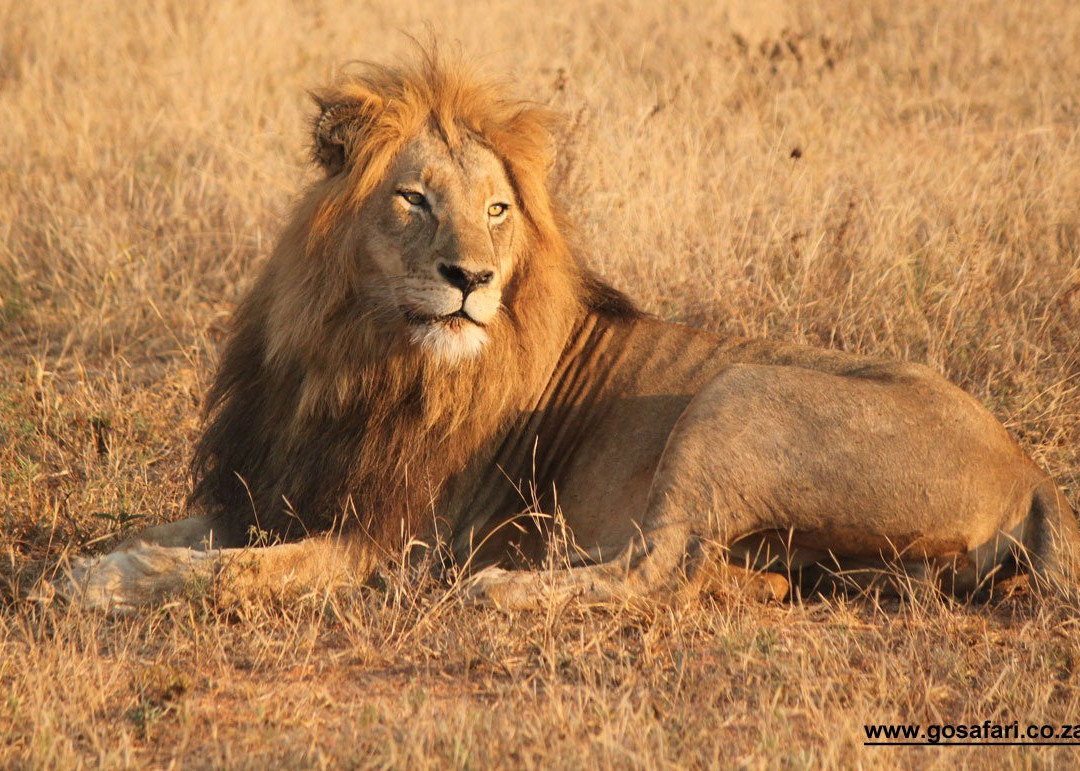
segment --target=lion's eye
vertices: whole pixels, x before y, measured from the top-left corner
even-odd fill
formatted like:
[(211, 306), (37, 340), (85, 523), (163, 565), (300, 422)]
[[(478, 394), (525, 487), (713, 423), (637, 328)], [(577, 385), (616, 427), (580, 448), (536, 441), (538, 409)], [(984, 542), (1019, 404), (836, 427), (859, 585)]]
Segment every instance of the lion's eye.
[(489, 205), (487, 212), (488, 216), (492, 218), (498, 218), (503, 216), (508, 210), (510, 208), (508, 204), (504, 203), (493, 203)]
[(397, 192), (410, 206), (426, 208), (428, 203), (426, 197), (421, 193), (415, 191), (405, 190), (401, 190)]

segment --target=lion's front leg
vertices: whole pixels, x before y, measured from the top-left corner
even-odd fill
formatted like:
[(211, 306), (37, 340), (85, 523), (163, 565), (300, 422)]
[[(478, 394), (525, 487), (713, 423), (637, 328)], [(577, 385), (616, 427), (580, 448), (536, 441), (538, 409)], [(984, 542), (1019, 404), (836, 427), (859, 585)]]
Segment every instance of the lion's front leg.
[(44, 597), (59, 596), (69, 601), (86, 607), (105, 608), (120, 612), (151, 603), (168, 594), (177, 592), (187, 584), (212, 578), (217, 551), (208, 551), (215, 543), (213, 521), (209, 516), (197, 516), (148, 528), (127, 539), (111, 553), (105, 555), (72, 557), (61, 564), (56, 579), (44, 582)]
[(242, 545), (238, 544), (225, 543), (213, 518), (207, 515), (191, 517), (145, 529), (123, 542), (115, 551), (123, 551), (147, 544), (165, 547), (185, 547), (193, 549), (205, 549), (209, 548)]
[(351, 581), (363, 582), (371, 571), (371, 561), (353, 547), (334, 538), (320, 537), (293, 543), (253, 548), (204, 549), (136, 543), (103, 556), (77, 559), (68, 567), (65, 577), (55, 587), (58, 594), (74, 604), (84, 607), (122, 613), (189, 591), (193, 593), (213, 592), (217, 598), (227, 601), (302, 594), (332, 589)]
[(100, 609), (118, 613), (129, 612), (138, 607), (152, 604), (179, 593), (186, 587), (204, 586), (213, 581), (224, 550), (197, 550), (185, 547), (174, 547), (135, 543), (105, 555), (74, 558), (54, 586), (56, 593), (71, 603), (85, 608)]

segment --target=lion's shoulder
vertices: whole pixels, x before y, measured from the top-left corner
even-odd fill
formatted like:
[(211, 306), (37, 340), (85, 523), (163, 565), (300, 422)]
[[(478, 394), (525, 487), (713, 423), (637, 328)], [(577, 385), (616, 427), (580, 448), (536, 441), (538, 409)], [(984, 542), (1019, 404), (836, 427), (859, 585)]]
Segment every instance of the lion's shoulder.
[(604, 281), (592, 271), (584, 270), (582, 278), (582, 298), (585, 309), (608, 318), (623, 320), (631, 320), (646, 316), (629, 296)]

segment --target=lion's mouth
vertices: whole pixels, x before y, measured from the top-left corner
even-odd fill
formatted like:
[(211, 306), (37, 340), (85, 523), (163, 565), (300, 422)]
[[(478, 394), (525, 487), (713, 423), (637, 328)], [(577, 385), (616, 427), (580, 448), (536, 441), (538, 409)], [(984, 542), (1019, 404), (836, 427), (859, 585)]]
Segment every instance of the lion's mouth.
[(463, 307), (450, 314), (440, 315), (420, 312), (403, 306), (401, 309), (408, 323), (415, 326), (424, 326), (437, 324), (446, 326), (452, 329), (471, 324), (482, 328), (486, 326), (470, 316)]

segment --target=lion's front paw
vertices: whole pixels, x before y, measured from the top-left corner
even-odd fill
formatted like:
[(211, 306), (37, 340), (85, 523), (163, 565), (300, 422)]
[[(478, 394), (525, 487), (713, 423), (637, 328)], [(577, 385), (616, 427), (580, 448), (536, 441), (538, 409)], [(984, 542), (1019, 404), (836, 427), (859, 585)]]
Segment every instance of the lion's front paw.
[(214, 552), (197, 551), (187, 548), (141, 545), (128, 550), (113, 552), (104, 556), (75, 558), (67, 566), (62, 577), (53, 586), (57, 595), (71, 603), (85, 608), (102, 609), (115, 613), (125, 613), (159, 600), (165, 595), (179, 591), (194, 579), (213, 577)]

